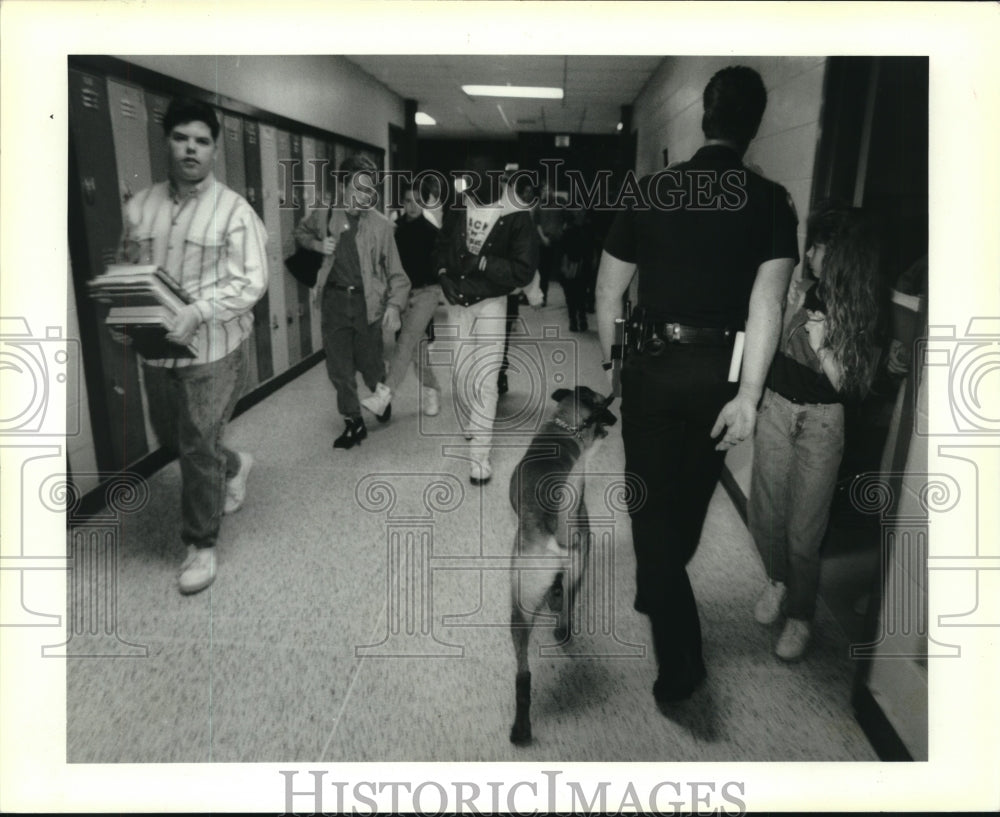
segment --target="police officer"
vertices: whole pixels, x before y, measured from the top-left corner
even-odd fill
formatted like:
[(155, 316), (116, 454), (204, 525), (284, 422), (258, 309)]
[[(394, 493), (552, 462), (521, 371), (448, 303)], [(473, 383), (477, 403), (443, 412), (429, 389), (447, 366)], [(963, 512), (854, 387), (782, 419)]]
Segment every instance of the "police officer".
[[(758, 73), (748, 67), (736, 66), (717, 71), (703, 92), (705, 144), (691, 158), (639, 180), (642, 200), (618, 213), (605, 242), (596, 289), (598, 327), (607, 370), (610, 366), (615, 320), (622, 315), (622, 299), (634, 275), (638, 275), (637, 311), (629, 333), (634, 342), (621, 371), (623, 435), (627, 471), (641, 479), (645, 489), (631, 492), (630, 514), (637, 565), (636, 609), (650, 617), (659, 674), (652, 692), (659, 705), (687, 699), (706, 676), (699, 619), (686, 565), (697, 547), (708, 504), (722, 469), (725, 452), (751, 435), (768, 367), (775, 352), (789, 277), (798, 259), (795, 212), (785, 188), (748, 169), (741, 160), (759, 126), (766, 104), (766, 91)], [(740, 381), (728, 382), (736, 331), (746, 330)]]

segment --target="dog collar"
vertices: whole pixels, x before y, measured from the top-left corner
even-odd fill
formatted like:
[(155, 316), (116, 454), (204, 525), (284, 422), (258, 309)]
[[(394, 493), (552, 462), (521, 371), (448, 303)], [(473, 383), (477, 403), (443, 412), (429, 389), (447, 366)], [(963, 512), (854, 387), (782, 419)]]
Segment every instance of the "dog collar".
[(568, 432), (582, 442), (583, 440), (583, 436), (579, 427), (573, 426), (567, 423), (559, 417), (553, 417), (552, 420), (553, 424)]

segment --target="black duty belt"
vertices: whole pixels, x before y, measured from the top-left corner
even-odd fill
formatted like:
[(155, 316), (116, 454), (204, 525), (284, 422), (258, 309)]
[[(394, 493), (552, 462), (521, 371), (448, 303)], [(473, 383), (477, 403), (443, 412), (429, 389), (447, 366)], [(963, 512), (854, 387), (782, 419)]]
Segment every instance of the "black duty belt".
[(363, 291), (362, 287), (354, 286), (350, 286), (339, 284), (334, 283), (329, 285), (331, 289), (345, 292), (353, 294), (354, 293), (360, 293)]
[(694, 327), (672, 322), (659, 322), (636, 320), (628, 330), (633, 341), (630, 345), (637, 353), (655, 356), (661, 354), (668, 344), (680, 344), (719, 347), (732, 347), (737, 330), (733, 329)]

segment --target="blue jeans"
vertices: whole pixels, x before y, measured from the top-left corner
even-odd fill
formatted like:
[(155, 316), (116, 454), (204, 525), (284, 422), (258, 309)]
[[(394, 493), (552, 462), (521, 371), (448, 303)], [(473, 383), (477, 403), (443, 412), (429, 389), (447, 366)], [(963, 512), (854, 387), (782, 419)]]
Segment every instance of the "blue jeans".
[(408, 306), (402, 316), (401, 327), (390, 361), (386, 384), (393, 392), (403, 382), (412, 362), (416, 368), (422, 386), (439, 390), (440, 388), (435, 374), (429, 363), (427, 355), (427, 344), (423, 343), (427, 329), (438, 307), (441, 296), (441, 287), (435, 284), (411, 290)]
[(338, 411), (346, 419), (360, 419), (361, 407), (358, 395), (356, 372), (361, 372), (365, 384), (372, 392), (385, 378), (385, 364), (383, 358), (382, 327), (380, 320), (368, 324), (365, 297), (361, 290), (350, 293), (333, 287), (329, 280), (322, 293), (321, 310), (321, 329), (328, 376), (335, 389)]
[(844, 445), (844, 408), (841, 403), (797, 405), (771, 390), (766, 390), (756, 423), (753, 464), (748, 511), (749, 528), (765, 560), (765, 566), (769, 579), (783, 583), (788, 587), (783, 609), (788, 617), (810, 621), (814, 615), (820, 575), (820, 548), (826, 530)]
[(246, 384), (248, 343), (244, 342), (238, 349), (224, 358), (210, 363), (173, 368), (144, 365), (144, 376), (150, 411), (150, 420), (161, 445), (178, 456), (182, 474), (182, 541), (200, 548), (214, 547), (219, 532), (225, 499), (225, 481), (237, 473), (241, 464), (237, 454), (222, 444), (225, 427)]

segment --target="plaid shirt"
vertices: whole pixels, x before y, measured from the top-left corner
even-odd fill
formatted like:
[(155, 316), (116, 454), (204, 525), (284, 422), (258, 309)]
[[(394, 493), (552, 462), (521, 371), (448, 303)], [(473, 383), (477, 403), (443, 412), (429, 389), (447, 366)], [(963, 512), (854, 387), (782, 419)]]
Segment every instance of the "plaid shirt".
[(250, 334), (253, 326), (252, 306), (264, 295), (269, 279), (265, 249), (267, 234), (264, 225), (246, 200), (210, 175), (181, 198), (169, 182), (158, 183), (136, 194), (125, 205), (123, 247), (126, 256), (159, 266), (191, 296), (203, 319), (195, 336), (198, 357), (146, 361), (152, 366), (179, 367), (216, 361), (235, 351)]

